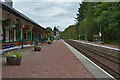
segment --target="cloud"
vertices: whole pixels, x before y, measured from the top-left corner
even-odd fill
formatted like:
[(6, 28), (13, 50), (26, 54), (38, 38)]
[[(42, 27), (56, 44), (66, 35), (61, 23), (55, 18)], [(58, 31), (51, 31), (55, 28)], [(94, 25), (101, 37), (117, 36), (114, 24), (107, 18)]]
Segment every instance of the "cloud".
[(82, 0), (12, 0), (15, 2), (80, 2), (84, 0)]
[(64, 9), (59, 7), (53, 7), (51, 10), (50, 14), (48, 15), (51, 16), (57, 16), (61, 14), (67, 14), (68, 13), (67, 10)]
[(45, 28), (47, 27), (51, 27), (52, 28), (57, 25), (61, 26), (58, 28), (63, 31), (64, 29), (70, 25), (75, 23), (74, 21), (74, 17), (76, 17), (77, 10), (79, 6), (79, 3), (77, 2), (33, 2), (35, 3), (31, 2), (14, 2), (14, 8), (21, 12), (32, 19), (33, 20)]

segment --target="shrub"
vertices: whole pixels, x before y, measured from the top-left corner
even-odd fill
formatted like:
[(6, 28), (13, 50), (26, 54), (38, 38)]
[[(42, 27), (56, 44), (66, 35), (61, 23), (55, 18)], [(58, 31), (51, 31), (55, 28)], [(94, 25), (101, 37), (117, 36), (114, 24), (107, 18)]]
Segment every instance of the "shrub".
[(104, 41), (99, 42), (102, 44), (104, 44)]
[(52, 42), (54, 39), (51, 39)]
[(6, 54), (5, 55), (6, 57), (13, 58), (21, 58), (22, 57), (22, 53), (21, 53), (17, 51), (11, 51)]
[(37, 46), (34, 48), (41, 48), (41, 46)]
[(47, 40), (46, 42), (49, 44), (53, 43), (52, 42), (52, 40)]
[(32, 42), (31, 40), (30, 45), (33, 45), (33, 41)]

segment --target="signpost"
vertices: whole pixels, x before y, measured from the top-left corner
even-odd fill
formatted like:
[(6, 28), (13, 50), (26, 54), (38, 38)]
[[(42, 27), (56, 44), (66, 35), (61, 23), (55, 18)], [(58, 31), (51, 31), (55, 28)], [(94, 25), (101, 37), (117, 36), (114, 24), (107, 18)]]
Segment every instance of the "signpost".
[(101, 42), (101, 38), (102, 36), (101, 31), (99, 34), (100, 38), (100, 42)]
[(80, 39), (80, 33), (79, 35), (79, 41)]

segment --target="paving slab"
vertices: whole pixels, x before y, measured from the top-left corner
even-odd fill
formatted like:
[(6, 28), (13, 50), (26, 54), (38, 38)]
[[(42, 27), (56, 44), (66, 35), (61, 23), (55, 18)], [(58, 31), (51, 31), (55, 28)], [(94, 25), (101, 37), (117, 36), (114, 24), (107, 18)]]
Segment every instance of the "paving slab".
[[(90, 72), (77, 58), (70, 50), (62, 41), (63, 40), (57, 40), (59, 41), (55, 41), (51, 44), (48, 44), (44, 43), (40, 46), (42, 46), (41, 52), (33, 51), (32, 48), (23, 49), (23, 51), (24, 53), (29, 52), (31, 53), (25, 56), (24, 55), (22, 61), (21, 65), (15, 66), (10, 66), (5, 64), (7, 63), (3, 62), (2, 75), (3, 78), (94, 78), (94, 77)], [(25, 50), (27, 51), (24, 52), (24, 50)]]

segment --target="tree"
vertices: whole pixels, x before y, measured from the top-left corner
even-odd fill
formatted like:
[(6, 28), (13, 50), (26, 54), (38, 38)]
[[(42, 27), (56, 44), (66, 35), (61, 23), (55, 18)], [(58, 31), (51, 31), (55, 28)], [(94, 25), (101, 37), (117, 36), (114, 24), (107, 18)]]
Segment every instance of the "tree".
[(59, 29), (55, 27), (54, 27), (53, 31), (59, 31)]
[(52, 29), (49, 27), (47, 27), (46, 30), (50, 32), (52, 32)]
[(78, 8), (78, 12), (75, 19), (76, 19), (76, 25), (71, 25), (67, 28), (61, 33), (63, 38), (68, 37), (66, 38), (76, 39), (80, 39), (78, 38), (79, 34), (83, 36), (83, 40), (85, 36), (88, 40), (92, 40), (94, 35), (98, 35), (100, 31), (100, 27), (101, 27), (102, 35), (103, 36), (105, 41), (111, 41), (109, 40), (113, 41), (118, 40), (118, 39), (120, 36), (120, 2), (82, 2), (80, 5), (79, 3), (80, 7)]
[(119, 8), (120, 7), (118, 2), (110, 3), (111, 2), (107, 3), (109, 2), (104, 2), (102, 3), (97, 5), (97, 8), (95, 10), (95, 15), (97, 15), (95, 18), (96, 23), (100, 26), (102, 26), (102, 29), (103, 35), (105, 38), (105, 40), (118, 40), (119, 33), (118, 32), (119, 28), (118, 30), (118, 24), (120, 19), (119, 15), (120, 17), (120, 13)]

